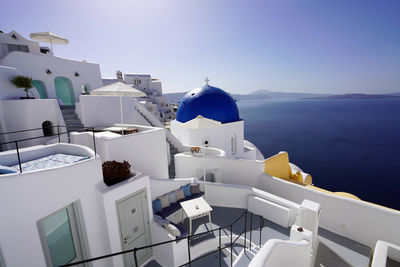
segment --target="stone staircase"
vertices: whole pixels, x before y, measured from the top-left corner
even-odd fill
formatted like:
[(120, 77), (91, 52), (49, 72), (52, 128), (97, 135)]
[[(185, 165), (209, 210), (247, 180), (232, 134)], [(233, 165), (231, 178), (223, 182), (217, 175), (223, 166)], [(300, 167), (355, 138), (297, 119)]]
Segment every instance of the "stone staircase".
[[(170, 160), (168, 168), (169, 173), (169, 177), (170, 179), (174, 179), (176, 175), (175, 168), (175, 166), (174, 155), (180, 152), (181, 152), (175, 144), (179, 145), (178, 144), (178, 141), (181, 147), (183, 147), (177, 139), (166, 129), (165, 129), (166, 133), (166, 140), (169, 145), (170, 149)], [(165, 128), (165, 126), (165, 125), (158, 120), (151, 112), (147, 110), (147, 108), (139, 103), (138, 102), (135, 106), (136, 109), (141, 115), (151, 126)]]
[[(83, 131), (84, 125), (83, 125), (75, 112), (75, 106), (60, 106), (61, 111), (65, 122), (66, 128), (66, 129), (68, 132), (73, 131)], [(62, 129), (62, 131), (65, 131), (65, 129)]]
[(170, 161), (168, 169), (170, 179), (174, 179), (176, 175), (175, 168), (175, 164), (174, 155), (178, 153), (179, 152), (177, 148), (176, 148), (170, 144), (169, 143), (170, 149)]

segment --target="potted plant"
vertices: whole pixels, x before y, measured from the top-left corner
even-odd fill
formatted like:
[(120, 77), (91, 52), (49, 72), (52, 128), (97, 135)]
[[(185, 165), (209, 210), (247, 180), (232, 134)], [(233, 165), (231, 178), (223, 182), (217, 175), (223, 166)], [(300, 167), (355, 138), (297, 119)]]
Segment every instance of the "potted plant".
[(131, 174), (130, 169), (131, 165), (126, 161), (120, 162), (114, 160), (112, 161), (107, 161), (102, 164), (103, 176), (104, 183), (108, 186), (110, 186), (120, 182), (128, 178)]
[(29, 94), (29, 90), (33, 87), (32, 84), (32, 78), (30, 77), (19, 75), (17, 76), (16, 76), (11, 79), (11, 83), (17, 87), (18, 88), (24, 88), (25, 94), (26, 92), (26, 97), (21, 97), (21, 99), (34, 99), (34, 97), (30, 97)]

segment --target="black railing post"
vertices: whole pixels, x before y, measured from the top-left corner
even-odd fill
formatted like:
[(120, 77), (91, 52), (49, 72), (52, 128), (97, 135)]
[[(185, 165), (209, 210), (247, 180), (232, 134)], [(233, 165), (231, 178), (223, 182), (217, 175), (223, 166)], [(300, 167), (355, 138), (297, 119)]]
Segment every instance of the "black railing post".
[(22, 169), (20, 157), (18, 143), (16, 140), (15, 143), (17, 153), (18, 161), (20, 172), (21, 173), (22, 173)]
[(244, 240), (244, 248), (246, 251), (247, 245), (246, 246), (247, 241), (247, 212), (248, 212), (246, 209), (245, 214), (245, 225)]
[(249, 247), (251, 252), (252, 238), (252, 226), (253, 224), (252, 223), (253, 213), (251, 213), (250, 218), (250, 242)]
[(187, 242), (188, 254), (188, 259), (189, 261), (188, 260), (189, 266), (191, 266), (191, 262), (190, 247), (190, 232), (187, 238)]
[(96, 158), (96, 152), (97, 154), (96, 149), (95, 134), (95, 129), (93, 126), (92, 130), (93, 140), (94, 150), (95, 156)]
[(138, 267), (137, 254), (137, 249), (135, 246), (133, 253), (134, 253), (135, 267)]
[(222, 251), (221, 247), (222, 249), (221, 238), (221, 226), (219, 229), (219, 266), (221, 267), (222, 265)]
[(233, 266), (233, 249), (232, 238), (233, 234), (232, 229), (232, 223), (230, 226), (230, 233), (231, 231), (230, 238), (230, 243), (231, 257), (230, 255), (231, 261), (231, 267)]
[(59, 125), (57, 125), (57, 132), (59, 143), (61, 142), (60, 135)]
[(263, 217), (264, 216), (260, 215), (260, 231), (259, 235), (260, 235), (259, 239), (260, 237), (259, 241), (259, 245), (261, 248), (262, 239), (262, 235), (263, 221)]

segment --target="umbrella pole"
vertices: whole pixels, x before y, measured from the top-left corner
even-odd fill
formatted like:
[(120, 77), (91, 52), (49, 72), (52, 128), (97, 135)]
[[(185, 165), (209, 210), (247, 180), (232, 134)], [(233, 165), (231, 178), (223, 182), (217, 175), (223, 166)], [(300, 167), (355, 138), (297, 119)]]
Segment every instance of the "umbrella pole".
[(50, 39), (51, 49), (51, 50), (54, 56), (53, 46), (52, 41), (52, 39)]
[(204, 189), (204, 194), (206, 199), (206, 153), (205, 146), (203, 143), (203, 148), (204, 152), (203, 157), (204, 155), (203, 160), (203, 175)]
[(124, 135), (123, 120), (123, 116), (122, 101), (122, 96), (120, 96), (120, 116), (122, 117), (120, 117), (122, 128), (122, 135)]

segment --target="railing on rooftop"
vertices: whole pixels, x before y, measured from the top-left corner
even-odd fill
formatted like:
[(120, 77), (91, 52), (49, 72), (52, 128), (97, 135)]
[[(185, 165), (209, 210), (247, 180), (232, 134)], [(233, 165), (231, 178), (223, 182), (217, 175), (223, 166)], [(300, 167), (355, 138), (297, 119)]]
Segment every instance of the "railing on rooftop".
[[(242, 247), (246, 250), (247, 248), (247, 231), (250, 230), (249, 250), (251, 250), (252, 242), (251, 244), (252, 238), (253, 214), (247, 210), (237, 218), (229, 225), (223, 226), (216, 229), (210, 230), (192, 235), (189, 234), (188, 236), (162, 242), (145, 246), (135, 248), (114, 253), (92, 258), (68, 264), (60, 266), (63, 267), (74, 266), (100, 260), (130, 253), (133, 253), (135, 264), (135, 266), (139, 266), (138, 261), (137, 254), (139, 251), (155, 247), (182, 240), (186, 240), (188, 256), (188, 262), (182, 264), (178, 267), (187, 266), (185, 265), (191, 266), (191, 264), (200, 259), (208, 256), (218, 251), (219, 257), (219, 266), (223, 266), (222, 263), (222, 251), (225, 249), (230, 248), (230, 266), (233, 266), (233, 247), (239, 238), (244, 234), (244, 239)], [(197, 237), (203, 236), (206, 234), (213, 233), (218, 231), (218, 247), (215, 249), (200, 256), (196, 258), (192, 259), (191, 255), (190, 244), (191, 240)], [(244, 218), (244, 228), (238, 236), (233, 240), (233, 227), (241, 218)], [(230, 229), (230, 242), (222, 247), (221, 232), (221, 231), (225, 229)], [(264, 218), (260, 215), (260, 226), (259, 230), (260, 240), (260, 248), (261, 246), (262, 234), (262, 230), (264, 226)], [(250, 225), (248, 229), (247, 220), (248, 214), (250, 214)]]
[[(48, 129), (56, 129), (57, 132), (51, 131), (54, 133), (49, 134), (27, 138), (10, 141), (0, 143), (0, 146), (6, 145), (15, 144), (16, 153), (17, 153), (18, 162), (20, 173), (22, 173), (22, 164), (20, 154), (20, 148), (19, 143), (32, 140), (41, 139), (41, 138), (58, 137), (58, 143), (61, 143), (61, 137), (67, 134), (67, 143), (70, 143), (70, 133), (74, 131), (65, 131), (59, 130), (63, 128), (67, 129), (67, 126), (63, 125), (58, 125), (56, 126), (49, 126), (45, 128)], [(68, 128), (76, 128), (80, 130), (92, 131), (93, 141), (93, 145), (95, 157), (96, 157), (96, 146), (95, 137), (94, 132), (95, 134), (95, 128), (93, 127), (71, 126), (68, 126)], [(27, 132), (31, 132), (41, 130), (45, 130), (42, 128), (34, 128), (32, 129), (6, 132), (0, 133), (0, 137), (1, 136), (9, 134), (14, 134)]]

